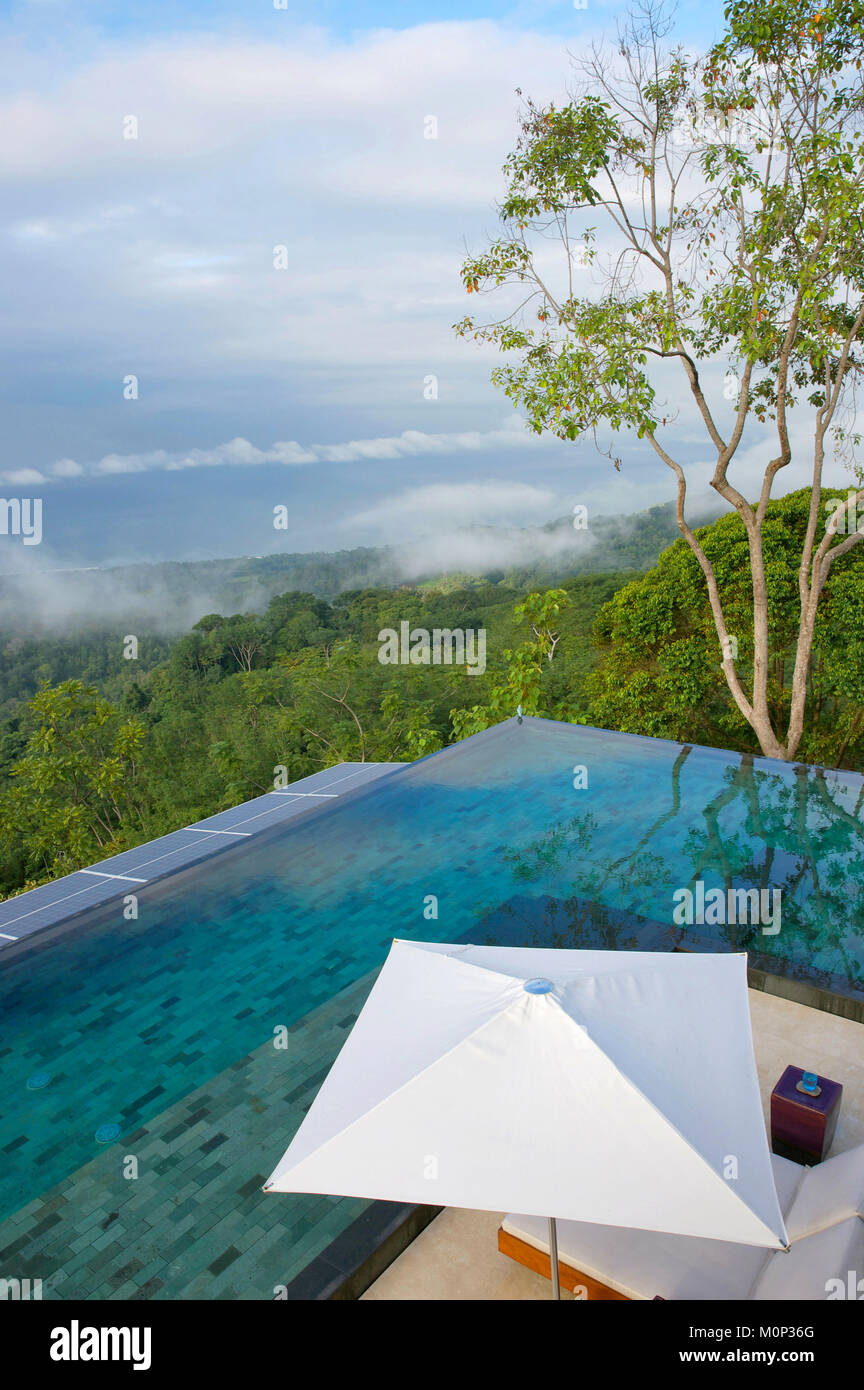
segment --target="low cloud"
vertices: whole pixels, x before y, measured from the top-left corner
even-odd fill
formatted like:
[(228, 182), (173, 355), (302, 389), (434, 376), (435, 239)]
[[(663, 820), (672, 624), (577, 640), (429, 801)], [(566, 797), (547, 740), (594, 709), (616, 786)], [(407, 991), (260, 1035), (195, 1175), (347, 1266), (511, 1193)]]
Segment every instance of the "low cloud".
[(435, 484), (410, 489), (351, 516), (341, 523), (341, 529), (369, 528), (377, 530), (385, 537), (408, 527), (415, 531), (439, 532), (468, 524), (498, 525), (519, 519), (541, 524), (567, 508), (567, 501), (550, 489), (512, 481), (494, 480)]
[(585, 559), (600, 543), (590, 531), (576, 531), (564, 523), (559, 526), (545, 530), (530, 528), (479, 528), (427, 536), (411, 544), (398, 547), (395, 556), (402, 577), (411, 580), (455, 572), (480, 575), (526, 568), (551, 569), (560, 564), (564, 573), (573, 564)]
[(226, 560), (222, 585), (191, 567), (185, 588), (169, 577), (169, 567), (156, 565), (103, 570), (44, 571), (0, 577), (0, 631), (4, 636), (35, 637), (50, 635), (68, 638), (87, 630), (115, 632), (119, 640), (125, 635), (151, 632), (172, 636), (188, 631), (204, 614), (216, 611), (264, 611), (275, 586), (251, 579), (236, 588), (230, 603), (226, 599), (226, 585), (231, 575), (231, 562)]
[(285, 555), (282, 571), (274, 574), (275, 555), (264, 560), (244, 559), (178, 564), (143, 564), (103, 569), (38, 569), (32, 555), (16, 551), (16, 573), (0, 574), (0, 634), (36, 636), (49, 633), (65, 637), (86, 629), (138, 634), (149, 632), (174, 634), (186, 631), (206, 612), (263, 612), (274, 593), (313, 588), (329, 599), (344, 590), (371, 585), (389, 586), (459, 571), (477, 575), (494, 571), (560, 565), (563, 573), (598, 544), (588, 532), (575, 532), (566, 519), (554, 527), (524, 528), (482, 526), (443, 530), (419, 540), (335, 554), (333, 566), (316, 553)]

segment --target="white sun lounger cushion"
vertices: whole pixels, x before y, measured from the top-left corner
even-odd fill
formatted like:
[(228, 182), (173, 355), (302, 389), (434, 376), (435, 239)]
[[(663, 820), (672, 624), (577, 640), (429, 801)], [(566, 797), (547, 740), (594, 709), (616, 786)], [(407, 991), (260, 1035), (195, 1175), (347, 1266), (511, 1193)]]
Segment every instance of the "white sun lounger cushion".
[(754, 1301), (776, 1300), (791, 1301), (824, 1301), (830, 1297), (849, 1297), (848, 1293), (838, 1295), (837, 1289), (847, 1290), (851, 1284), (855, 1287), (864, 1274), (864, 1219), (854, 1216), (800, 1240), (794, 1241), (789, 1252), (773, 1252), (769, 1257), (749, 1296)]
[[(766, 1258), (766, 1251), (758, 1247), (595, 1224), (559, 1221), (557, 1225), (559, 1260), (634, 1300), (649, 1300), (658, 1295), (665, 1299), (724, 1300), (742, 1298), (758, 1277)], [(547, 1224), (542, 1218), (508, 1215), (503, 1222), (504, 1230), (548, 1254)]]
[[(759, 1247), (588, 1223), (558, 1221), (559, 1260), (632, 1299), (653, 1299), (657, 1294), (665, 1299), (730, 1300), (746, 1298), (771, 1255)], [(548, 1224), (541, 1218), (509, 1214), (502, 1224), (505, 1231), (548, 1254)], [(784, 1213), (792, 1204), (804, 1170), (799, 1165), (772, 1154), (772, 1165), (780, 1206)]]
[(791, 1241), (797, 1241), (853, 1216), (864, 1216), (864, 1145), (860, 1145), (806, 1170), (790, 1209), (784, 1213), (788, 1235)]

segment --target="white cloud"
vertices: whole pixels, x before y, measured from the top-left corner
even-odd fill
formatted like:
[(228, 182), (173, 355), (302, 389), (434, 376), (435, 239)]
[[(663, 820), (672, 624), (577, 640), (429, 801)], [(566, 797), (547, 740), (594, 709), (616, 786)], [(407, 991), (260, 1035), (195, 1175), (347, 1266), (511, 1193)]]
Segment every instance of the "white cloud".
[(135, 454), (110, 454), (84, 465), (70, 459), (61, 459), (52, 466), (52, 474), (60, 479), (85, 475), (107, 475), (226, 466), (280, 464), (297, 466), (315, 463), (343, 463), (480, 452), (502, 449), (545, 448), (554, 442), (548, 438), (540, 440), (526, 429), (519, 418), (513, 416), (499, 429), (429, 433), (417, 430), (407, 430), (395, 436), (351, 440), (344, 443), (302, 445), (296, 441), (280, 441), (263, 450), (240, 436), (211, 449), (196, 447), (183, 452), (171, 452), (161, 449)]
[(22, 468), (0, 471), (0, 480), (19, 486), (41, 485), (47, 480), (40, 471), (32, 468)]
[(400, 527), (433, 531), (469, 524), (497, 525), (518, 520), (523, 524), (544, 523), (568, 508), (568, 501), (551, 489), (513, 481), (492, 479), (478, 482), (433, 484), (406, 490), (344, 520), (343, 528), (374, 527), (385, 533), (397, 533)]
[[(555, 72), (566, 66), (563, 38), (509, 29), (494, 22), (468, 20), (361, 33), (353, 41), (339, 42), (311, 29), (281, 32), (271, 41), (234, 41), (184, 36), (107, 46), (52, 85), (50, 92), (23, 90), (0, 101), (0, 117), (17, 135), (0, 149), (0, 171), (5, 177), (79, 176), (134, 168), (143, 173), (172, 163), (194, 174), (206, 158), (251, 155), (278, 142), (283, 162), (271, 170), (275, 185), (285, 185), (299, 166), (322, 187), (366, 199), (400, 202), (405, 195), (429, 205), (454, 192), (476, 206), (494, 195), (495, 166), (488, 166), (486, 151), (507, 136), (500, 118), (512, 118), (515, 87), (528, 76), (540, 77), (548, 63)], [(423, 139), (423, 120), (430, 113), (438, 118), (438, 140)], [(124, 120), (131, 114), (138, 120), (137, 138), (124, 138)], [(329, 155), (322, 165), (314, 157), (323, 144)], [(403, 195), (399, 175), (405, 179), (409, 193)]]
[(565, 556), (571, 561), (576, 554), (581, 557), (593, 550), (598, 543), (589, 531), (575, 531), (563, 527), (548, 531), (526, 528), (475, 530), (468, 529), (423, 536), (412, 542), (401, 545), (395, 551), (402, 575), (408, 580), (442, 573), (463, 572), (474, 574), (487, 573), (493, 570), (552, 563)]
[[(6, 389), (19, 369), (28, 377), (22, 399), (33, 400), (33, 382), (46, 383), (38, 446), (23, 434), (8, 449), (33, 480), (281, 463), (290, 466), (464, 455), (466, 474), (493, 451), (495, 474), (516, 476), (536, 463), (539, 493), (557, 497), (565, 449), (512, 423), (496, 428), (502, 399), (487, 382), (495, 350), (455, 339), (450, 324), (475, 306), (462, 294), (458, 271), (466, 247), (478, 248), (497, 230), (493, 204), (504, 188), (500, 167), (517, 134), (517, 86), (541, 101), (561, 98), (571, 75), (567, 55), (608, 25), (600, 5), (582, 13), (560, 6), (562, 36), (507, 25), (488, 21), (428, 24), (340, 39), (278, 21), (267, 41), (181, 34), (157, 41), (142, 33), (99, 47), (97, 39), (8, 67), (0, 118), (16, 137), (0, 145), (2, 174), (0, 286), (7, 340), (14, 345)], [(592, 467), (601, 491), (630, 511), (673, 494), (671, 474), (630, 439), (621, 476), (593, 454), (582, 466), (582, 484)], [(682, 414), (673, 431), (683, 461), (706, 457), (696, 412), (671, 370), (659, 379)], [(447, 503), (415, 490), (360, 514), (370, 527)], [(507, 515), (502, 499), (481, 481), (461, 499), (478, 521)], [(225, 439), (214, 447), (165, 448), (182, 411), (184, 439)], [(141, 378), (141, 409), (121, 402), (120, 381), (128, 371)], [(427, 373), (439, 376), (439, 400), (426, 406), (421, 390)], [(755, 476), (762, 445), (742, 457), (741, 476)], [(123, 117), (138, 116), (139, 139), (123, 140)], [(288, 270), (273, 268), (275, 244), (288, 246)], [(423, 139), (424, 117), (438, 119), (438, 139)], [(345, 442), (305, 444), (291, 437), (320, 439), (327, 432)], [(703, 487), (707, 465), (696, 464), (695, 481)]]
[[(7, 189), (0, 211), (6, 241), (0, 277), (8, 335), (24, 362), (43, 356), (70, 361), (99, 379), (120, 350), (135, 374), (172, 381), (178, 397), (196, 369), (244, 377), (249, 398), (268, 374), (284, 373), (312, 408), (347, 394), (359, 407), (348, 426), (363, 438), (385, 422), (371, 418), (380, 401), (394, 401), (391, 373), (442, 376), (442, 403), (452, 404), (458, 391), (493, 401), (482, 351), (456, 340), (450, 325), (469, 307), (458, 279), (465, 239), (476, 246), (494, 222), (493, 205), (504, 189), (500, 167), (517, 134), (518, 85), (543, 98), (560, 94), (569, 69), (564, 39), (486, 21), (434, 23), (337, 39), (278, 16), (269, 41), (174, 35), (167, 41), (144, 36), (73, 51), (47, 82), (28, 64), (7, 76), (0, 119), (16, 138), (0, 146), (0, 170)], [(274, 269), (273, 246), (288, 246), (288, 270)], [(123, 139), (123, 119), (138, 117), (138, 139)], [(438, 118), (438, 139), (424, 139), (424, 117)], [(80, 456), (72, 438), (56, 451)]]

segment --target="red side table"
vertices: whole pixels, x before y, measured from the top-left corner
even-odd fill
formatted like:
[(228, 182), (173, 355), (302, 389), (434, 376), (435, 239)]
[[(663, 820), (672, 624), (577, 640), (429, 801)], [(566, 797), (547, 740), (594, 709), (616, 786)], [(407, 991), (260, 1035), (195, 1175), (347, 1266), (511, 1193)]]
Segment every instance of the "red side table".
[(819, 1096), (804, 1094), (798, 1087), (804, 1074), (803, 1070), (788, 1065), (771, 1094), (770, 1106), (772, 1147), (773, 1152), (800, 1164), (813, 1165), (822, 1161), (830, 1147), (839, 1114), (843, 1088), (841, 1084), (821, 1076), (817, 1077), (820, 1090)]

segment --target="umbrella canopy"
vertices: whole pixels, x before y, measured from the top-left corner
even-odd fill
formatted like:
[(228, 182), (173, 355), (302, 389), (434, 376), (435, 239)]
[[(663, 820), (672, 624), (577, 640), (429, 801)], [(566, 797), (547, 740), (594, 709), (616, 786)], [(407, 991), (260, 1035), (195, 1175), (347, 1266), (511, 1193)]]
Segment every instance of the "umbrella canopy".
[(753, 1052), (747, 994), (746, 957), (740, 954), (679, 954), (483, 947), (396, 941), (360, 1015), (293, 1141), (264, 1188), (268, 1191), (321, 1193), (524, 1213), (782, 1248), (787, 1240), (772, 1173)]

